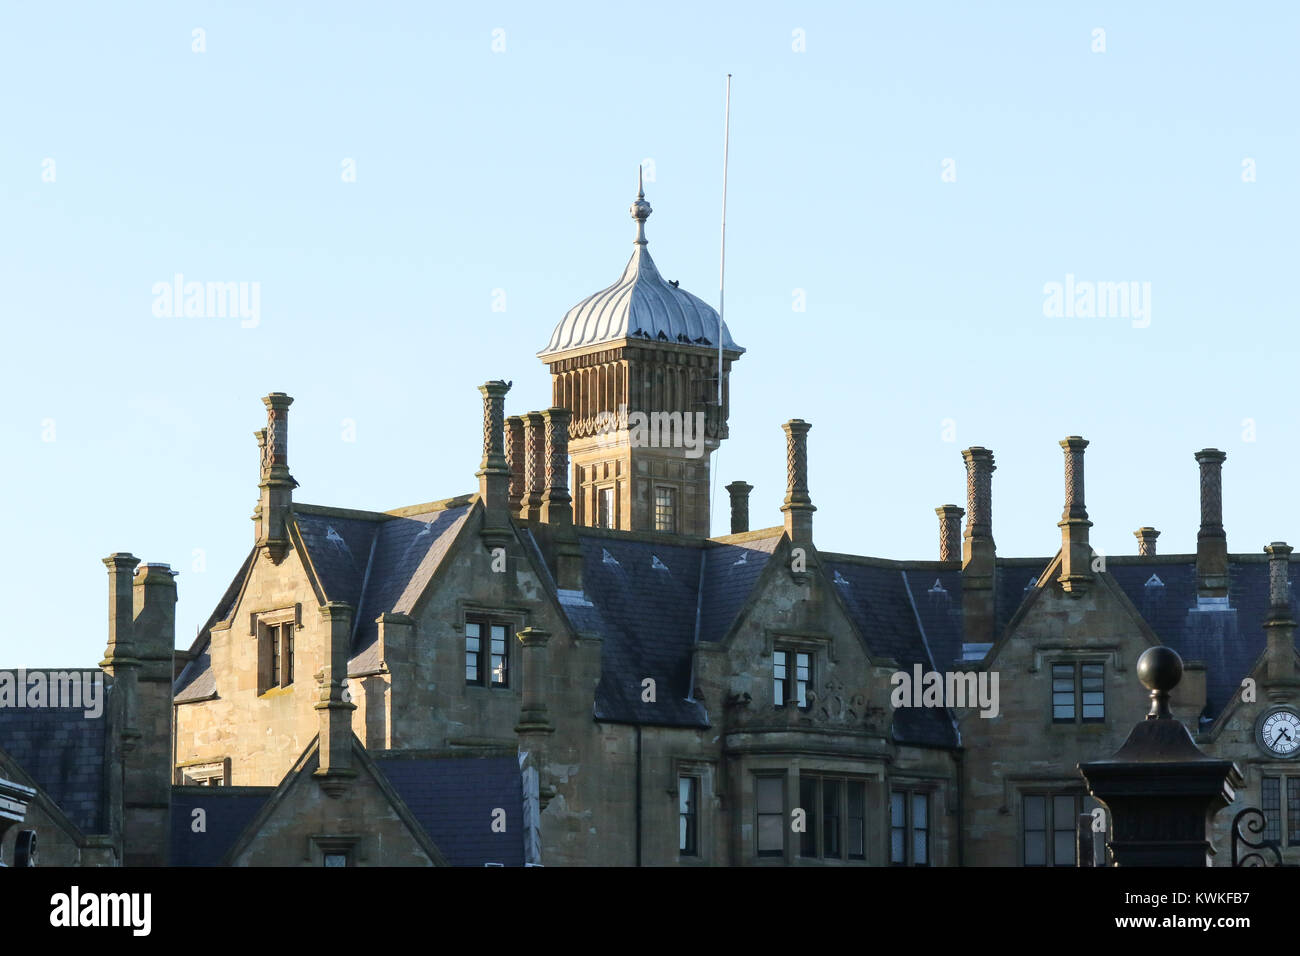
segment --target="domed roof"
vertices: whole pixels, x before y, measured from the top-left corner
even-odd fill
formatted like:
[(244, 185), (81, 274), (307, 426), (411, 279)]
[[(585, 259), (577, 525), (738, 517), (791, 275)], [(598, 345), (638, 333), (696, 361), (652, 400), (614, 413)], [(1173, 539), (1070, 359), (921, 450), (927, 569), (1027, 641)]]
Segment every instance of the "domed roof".
[[(630, 209), (637, 230), (633, 254), (619, 280), (612, 285), (588, 297), (570, 309), (556, 327), (548, 345), (538, 355), (543, 358), (594, 345), (630, 339), (710, 348), (717, 351), (720, 314), (705, 302), (662, 277), (648, 251), (644, 231), (645, 222), (652, 210), (641, 189)], [(738, 354), (746, 351), (734, 342), (724, 322), (722, 328), (722, 349)]]

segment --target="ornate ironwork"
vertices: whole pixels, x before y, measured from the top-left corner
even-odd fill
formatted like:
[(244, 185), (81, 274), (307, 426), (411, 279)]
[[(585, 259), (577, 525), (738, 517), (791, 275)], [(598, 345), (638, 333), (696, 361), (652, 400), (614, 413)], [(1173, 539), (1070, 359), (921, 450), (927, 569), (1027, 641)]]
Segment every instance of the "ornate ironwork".
[[(1249, 836), (1262, 834), (1266, 830), (1267, 822), (1265, 815), (1259, 808), (1247, 807), (1234, 816), (1231, 832), (1232, 867), (1245, 867), (1284, 866), (1278, 840), (1262, 838), (1256, 842)], [(1271, 861), (1264, 851), (1271, 854)], [(1249, 851), (1242, 855), (1243, 848)]]

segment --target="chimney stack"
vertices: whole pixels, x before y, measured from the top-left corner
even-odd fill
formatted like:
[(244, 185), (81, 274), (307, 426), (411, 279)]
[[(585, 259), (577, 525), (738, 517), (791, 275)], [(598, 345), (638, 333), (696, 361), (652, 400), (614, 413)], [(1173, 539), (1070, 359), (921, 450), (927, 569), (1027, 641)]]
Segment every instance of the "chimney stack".
[(510, 471), (506, 461), (504, 445), (504, 400), (510, 386), (500, 380), (491, 380), (478, 387), (483, 397), (483, 457), (476, 475), (479, 480), (479, 496), (485, 509), (482, 536), (488, 547), (504, 545), (510, 536), (508, 506)]
[(132, 730), (138, 734), (135, 744), (125, 752), (123, 764), (123, 864), (129, 866), (168, 866), (172, 772), (172, 736), (176, 585), (169, 564), (147, 563), (141, 566), (133, 581), (133, 648), (137, 660)]
[(816, 509), (812, 504), (808, 489), (807, 466), (807, 434), (812, 425), (800, 419), (792, 419), (782, 426), (787, 438), (787, 492), (781, 510), (785, 513), (784, 528), (792, 543), (796, 545), (812, 544), (812, 516)]
[(545, 449), (545, 490), (542, 497), (541, 521), (554, 525), (573, 525), (572, 500), (568, 490), (569, 455), (568, 451), (569, 429), (572, 413), (568, 408), (550, 407), (541, 413), (544, 423)]
[(1089, 529), (1093, 523), (1088, 519), (1085, 504), (1084, 479), (1084, 453), (1089, 442), (1078, 436), (1071, 436), (1059, 442), (1065, 456), (1065, 506), (1059, 526), (1062, 530), (1062, 566), (1058, 579), (1064, 591), (1073, 595), (1083, 594), (1093, 578), (1091, 570), (1092, 553), (1089, 542)]
[(1293, 699), (1300, 682), (1296, 676), (1294, 635), (1295, 625), (1291, 610), (1289, 570), (1291, 548), (1283, 542), (1274, 542), (1263, 549), (1269, 556), (1269, 609), (1264, 625), (1267, 636), (1265, 687), (1269, 690), (1271, 699), (1278, 701)]
[(1133, 533), (1138, 540), (1138, 555), (1152, 557), (1157, 555), (1157, 542), (1160, 532), (1152, 527), (1143, 526)]
[(1211, 447), (1196, 452), (1195, 457), (1200, 467), (1201, 523), (1197, 538), (1197, 577), (1199, 598), (1226, 598), (1228, 593), (1228, 577), (1226, 536), (1222, 521), (1222, 497), (1221, 468), (1227, 454)]
[(725, 486), (730, 496), (730, 534), (737, 534), (749, 532), (749, 495), (752, 490), (753, 486), (740, 479)]
[(934, 509), (940, 520), (940, 555), (939, 560), (945, 562), (955, 562), (961, 560), (961, 519), (965, 514), (965, 510), (953, 504), (946, 504)]
[(535, 521), (540, 520), (543, 493), (545, 485), (546, 455), (545, 440), (545, 420), (542, 413), (534, 411), (522, 415), (524, 452), (524, 485), (519, 517), (526, 520)]
[(996, 468), (993, 453), (986, 448), (975, 446), (962, 451), (966, 467), (967, 479), (966, 527), (962, 549), (962, 598), (965, 641), (969, 643), (992, 643), (994, 628), (994, 590), (996, 563), (995, 545), (991, 529), (991, 479)]
[(352, 606), (344, 602), (328, 602), (319, 608), (326, 633), (326, 662), (316, 677), (319, 684), (318, 702), (313, 705), (318, 714), (319, 730), (319, 765), (314, 774), (330, 797), (339, 797), (357, 773), (352, 766), (352, 713), (357, 706), (344, 698), (353, 614)]
[(292, 514), (292, 490), (298, 485), (289, 472), (287, 451), (288, 435), (288, 409), (294, 400), (282, 392), (272, 392), (263, 399), (268, 411), (268, 422), (264, 437), (258, 439), (262, 454), (259, 504), (255, 519), (258, 535), (256, 542), (276, 565), (286, 556), (290, 548), (289, 527)]
[(510, 475), (508, 490), (508, 508), (511, 515), (519, 515), (523, 501), (525, 484), (525, 464), (526, 460), (524, 430), (524, 419), (520, 416), (509, 416), (505, 421), (506, 444), (505, 455)]

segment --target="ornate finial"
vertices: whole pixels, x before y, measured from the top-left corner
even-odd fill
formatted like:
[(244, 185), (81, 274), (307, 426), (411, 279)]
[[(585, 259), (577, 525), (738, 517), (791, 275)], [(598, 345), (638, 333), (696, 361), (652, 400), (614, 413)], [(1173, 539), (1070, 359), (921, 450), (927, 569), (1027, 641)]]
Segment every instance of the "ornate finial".
[(638, 169), (638, 192), (636, 201), (630, 207), (631, 216), (637, 223), (637, 233), (634, 242), (639, 245), (645, 245), (646, 241), (644, 229), (645, 221), (652, 212), (652, 207), (644, 198), (642, 168), (639, 164)]

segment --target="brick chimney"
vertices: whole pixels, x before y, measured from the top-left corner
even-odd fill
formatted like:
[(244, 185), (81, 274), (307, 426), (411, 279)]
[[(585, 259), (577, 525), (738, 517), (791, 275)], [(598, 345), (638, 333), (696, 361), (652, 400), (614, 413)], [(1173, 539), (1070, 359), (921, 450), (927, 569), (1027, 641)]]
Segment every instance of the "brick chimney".
[(357, 706), (344, 698), (353, 616), (353, 607), (345, 602), (328, 602), (319, 608), (327, 640), (325, 664), (316, 676), (319, 686), (318, 702), (313, 705), (318, 714), (319, 728), (319, 765), (314, 775), (329, 796), (339, 797), (357, 773), (352, 766), (352, 713)]
[(511, 515), (519, 515), (523, 501), (525, 482), (525, 458), (524, 419), (520, 416), (509, 416), (505, 421), (505, 456), (510, 473), (508, 489), (508, 507)]
[(994, 594), (996, 555), (991, 526), (991, 489), (992, 473), (996, 469), (993, 453), (986, 448), (975, 446), (962, 451), (967, 473), (967, 496), (966, 525), (962, 548), (962, 592), (964, 639), (968, 643), (992, 643), (994, 628)]
[(488, 547), (502, 546), (511, 538), (508, 511), (510, 470), (505, 457), (504, 440), (504, 401), (510, 386), (500, 380), (491, 380), (478, 387), (483, 397), (483, 456), (476, 476), (479, 480), (479, 496), (484, 508), (483, 540)]
[(807, 434), (812, 425), (800, 419), (793, 419), (782, 425), (787, 437), (787, 491), (781, 510), (785, 516), (784, 523), (785, 531), (794, 545), (811, 544), (814, 506), (809, 495), (807, 472)]
[(946, 504), (934, 509), (940, 521), (940, 553), (939, 560), (945, 562), (955, 562), (961, 560), (961, 519), (965, 514), (965, 510), (953, 504)]
[(1200, 470), (1201, 523), (1197, 538), (1197, 577), (1199, 598), (1226, 598), (1228, 593), (1228, 577), (1226, 535), (1222, 524), (1222, 496), (1221, 469), (1227, 453), (1207, 447), (1194, 454)]
[(277, 565), (290, 550), (289, 526), (292, 516), (292, 490), (298, 485), (289, 472), (287, 451), (288, 439), (288, 410), (294, 399), (281, 392), (273, 392), (262, 399), (268, 410), (268, 422), (264, 437), (259, 438), (262, 455), (259, 504), (255, 517), (257, 532), (256, 543)]
[(1145, 526), (1136, 530), (1134, 534), (1138, 541), (1138, 555), (1152, 557), (1157, 555), (1157, 539), (1161, 533), (1154, 528)]
[(571, 411), (563, 407), (551, 407), (540, 413), (544, 423), (545, 490), (542, 495), (541, 510), (541, 521), (554, 525), (573, 525), (572, 500), (568, 490), (568, 477), (569, 457), (568, 448)]
[(740, 479), (725, 486), (730, 496), (730, 534), (737, 534), (749, 532), (749, 495), (752, 490), (753, 486)]
[(545, 488), (546, 455), (545, 442), (545, 419), (542, 413), (534, 411), (521, 416), (523, 425), (524, 461), (524, 484), (519, 515), (522, 519), (536, 521), (540, 519), (543, 493)]
[(137, 661), (133, 728), (139, 735), (133, 747), (123, 755), (123, 864), (129, 866), (170, 866), (169, 844), (172, 771), (172, 735), (176, 589), (175, 574), (167, 564), (147, 563), (141, 566), (133, 581), (133, 650)]
[(1266, 675), (1263, 685), (1268, 691), (1271, 699), (1279, 702), (1293, 700), (1300, 683), (1296, 676), (1294, 635), (1295, 625), (1291, 610), (1289, 570), (1291, 548), (1283, 542), (1274, 542), (1263, 549), (1269, 557), (1269, 609), (1264, 625), (1267, 638), (1266, 663)]
[(1093, 523), (1088, 519), (1085, 504), (1084, 477), (1084, 453), (1089, 442), (1078, 436), (1070, 436), (1060, 442), (1065, 458), (1065, 505), (1061, 521), (1057, 523), (1062, 532), (1062, 565), (1058, 580), (1065, 592), (1076, 595), (1083, 593), (1095, 577), (1091, 570), (1092, 552), (1089, 542), (1089, 529)]

